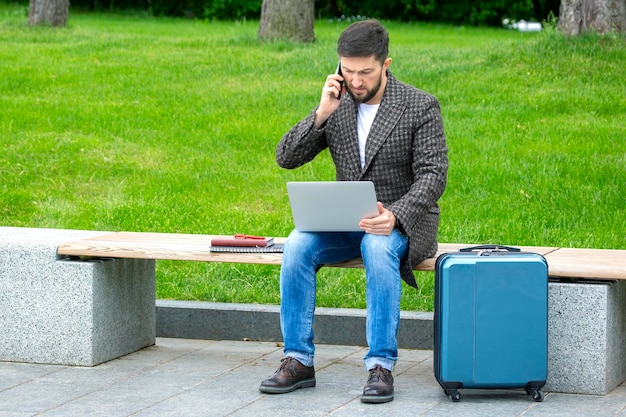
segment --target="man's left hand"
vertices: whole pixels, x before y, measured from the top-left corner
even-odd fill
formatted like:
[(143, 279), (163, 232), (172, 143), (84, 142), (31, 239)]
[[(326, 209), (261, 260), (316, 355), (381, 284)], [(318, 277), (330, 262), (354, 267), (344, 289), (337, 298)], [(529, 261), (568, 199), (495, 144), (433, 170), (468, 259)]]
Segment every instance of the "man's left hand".
[(379, 215), (374, 217), (362, 219), (359, 224), (360, 228), (367, 233), (381, 235), (389, 235), (395, 226), (397, 221), (395, 215), (390, 211), (383, 207), (383, 203), (378, 202)]

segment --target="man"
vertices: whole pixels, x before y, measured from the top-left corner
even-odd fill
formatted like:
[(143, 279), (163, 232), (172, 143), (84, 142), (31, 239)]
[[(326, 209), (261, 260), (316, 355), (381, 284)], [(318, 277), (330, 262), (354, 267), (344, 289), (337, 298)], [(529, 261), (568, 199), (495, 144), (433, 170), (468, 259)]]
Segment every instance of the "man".
[(388, 53), (388, 35), (384, 27), (374, 19), (351, 24), (339, 37), (337, 50), (340, 60), (340, 73), (328, 75), (317, 108), (285, 134), (277, 146), (276, 158), (280, 167), (293, 169), (310, 161), (320, 152), (328, 147), (335, 165), (337, 181), (373, 180), (379, 202), (379, 216), (362, 219), (360, 226), (363, 232), (318, 233), (292, 232), (285, 243), (281, 273), (281, 325), (284, 341), (284, 359), (275, 374), (261, 383), (260, 391), (266, 393), (287, 393), (296, 389), (315, 386), (313, 324), (316, 295), (316, 272), (322, 265), (340, 262), (361, 256), (365, 265), (367, 314), (366, 323), (366, 338), (370, 349), (363, 360), (369, 375), (361, 400), (368, 403), (390, 402), (394, 395), (392, 370), (397, 359), (397, 332), (400, 314), (401, 278), (416, 288), (411, 266), (436, 253), (439, 216), (438, 200), (444, 191), (447, 175), (447, 150), (439, 103), (435, 97), (396, 80), (388, 69), (391, 63)]

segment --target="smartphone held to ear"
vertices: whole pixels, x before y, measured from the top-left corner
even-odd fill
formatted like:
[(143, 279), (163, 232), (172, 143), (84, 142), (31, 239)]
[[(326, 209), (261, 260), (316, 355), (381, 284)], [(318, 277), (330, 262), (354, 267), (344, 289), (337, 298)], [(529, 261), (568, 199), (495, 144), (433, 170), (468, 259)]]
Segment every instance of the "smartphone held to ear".
[[(339, 60), (336, 70), (336, 74), (337, 74), (343, 77), (342, 71), (341, 68), (341, 60)], [(344, 81), (340, 82), (340, 86), (341, 86), (337, 95), (337, 99), (341, 100), (341, 96), (343, 88), (343, 82)]]

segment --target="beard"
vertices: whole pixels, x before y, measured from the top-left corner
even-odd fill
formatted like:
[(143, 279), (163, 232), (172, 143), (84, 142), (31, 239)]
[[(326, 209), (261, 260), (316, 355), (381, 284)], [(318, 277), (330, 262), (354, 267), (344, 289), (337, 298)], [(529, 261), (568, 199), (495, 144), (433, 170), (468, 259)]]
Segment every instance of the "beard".
[(376, 85), (375, 85), (370, 89), (366, 89), (362, 94), (358, 95), (354, 93), (348, 83), (345, 83), (348, 92), (352, 98), (354, 102), (359, 103), (357, 104), (365, 103), (369, 102), (377, 94), (380, 89), (382, 82), (382, 72), (381, 75)]

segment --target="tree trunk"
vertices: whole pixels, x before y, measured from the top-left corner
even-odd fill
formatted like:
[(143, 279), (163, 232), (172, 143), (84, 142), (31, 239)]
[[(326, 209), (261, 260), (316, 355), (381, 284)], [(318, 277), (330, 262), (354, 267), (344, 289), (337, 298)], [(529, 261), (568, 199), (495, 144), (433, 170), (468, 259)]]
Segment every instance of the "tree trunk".
[(314, 27), (314, 0), (263, 0), (258, 35), (259, 39), (264, 40), (286, 40), (306, 42), (312, 42), (315, 40)]
[(48, 24), (55, 26), (65, 26), (67, 23), (69, 12), (69, 0), (30, 0), (29, 6), (28, 25)]
[(561, 31), (566, 34), (575, 36), (585, 32), (594, 31), (601, 34), (605, 34), (612, 31), (621, 32), (626, 32), (626, 0), (561, 0), (560, 13), (558, 26)]

